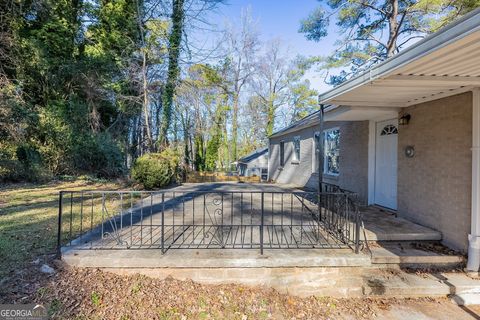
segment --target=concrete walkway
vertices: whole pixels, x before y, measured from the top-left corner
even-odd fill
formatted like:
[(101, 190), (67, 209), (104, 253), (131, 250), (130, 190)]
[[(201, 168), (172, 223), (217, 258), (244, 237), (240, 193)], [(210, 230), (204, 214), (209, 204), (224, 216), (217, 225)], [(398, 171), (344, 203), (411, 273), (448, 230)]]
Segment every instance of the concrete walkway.
[(411, 300), (406, 302), (402, 301), (398, 301), (395, 305), (384, 309), (377, 313), (375, 319), (382, 320), (403, 320), (407, 319), (418, 320), (476, 320), (480, 319), (480, 306), (458, 306), (447, 301), (440, 303), (436, 300), (430, 301), (421, 301)]

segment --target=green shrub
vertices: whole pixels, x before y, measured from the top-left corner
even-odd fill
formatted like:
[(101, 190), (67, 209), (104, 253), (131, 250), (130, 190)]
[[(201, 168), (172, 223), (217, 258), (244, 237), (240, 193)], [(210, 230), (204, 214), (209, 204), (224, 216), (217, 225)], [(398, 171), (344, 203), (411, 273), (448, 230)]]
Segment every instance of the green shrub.
[(78, 137), (72, 147), (71, 156), (73, 160), (73, 170), (77, 173), (88, 173), (107, 178), (116, 177), (124, 173), (124, 158), (122, 152), (116, 143), (108, 134), (103, 133), (94, 136), (92, 135), (83, 135)]
[(136, 160), (131, 172), (132, 178), (143, 185), (147, 189), (162, 188), (175, 181), (178, 172), (179, 156), (174, 150), (168, 149), (160, 153), (154, 153), (143, 155)]
[(100, 177), (107, 178), (111, 178), (119, 176), (125, 173), (124, 156), (119, 146), (108, 132), (97, 133), (93, 133), (89, 130), (81, 130), (64, 120), (64, 116), (57, 110), (62, 108), (51, 105), (49, 111), (45, 111), (39, 115), (40, 120), (37, 134), (39, 138), (38, 149), (44, 164), (48, 169), (56, 175), (74, 175), (89, 174)]
[(0, 182), (18, 182), (22, 181), (37, 182), (44, 182), (50, 180), (52, 176), (48, 169), (43, 166), (41, 155), (35, 147), (29, 144), (21, 144), (17, 146), (13, 145), (0, 145)]
[[(64, 174), (70, 174), (74, 173), (70, 165), (71, 161), (71, 140), (74, 135), (66, 122), (62, 120), (54, 110), (45, 110), (40, 111), (39, 118), (39, 122), (35, 134), (39, 153), (40, 153), (45, 167), (55, 175)], [(53, 107), (49, 107), (50, 109), (54, 109)]]

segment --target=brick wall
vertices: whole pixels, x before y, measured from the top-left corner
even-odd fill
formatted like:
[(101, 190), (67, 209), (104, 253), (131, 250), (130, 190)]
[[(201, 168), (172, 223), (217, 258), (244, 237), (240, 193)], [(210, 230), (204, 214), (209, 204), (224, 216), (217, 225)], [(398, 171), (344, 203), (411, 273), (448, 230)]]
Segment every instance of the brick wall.
[(325, 123), (325, 128), (340, 127), (340, 159), (339, 163), (340, 169), (340, 173), (338, 177), (324, 176), (324, 182), (326, 182), (338, 185), (342, 188), (358, 193), (360, 201), (365, 205), (368, 200), (368, 149), (369, 121), (349, 121), (347, 122), (329, 122)]
[[(314, 156), (314, 133), (318, 131), (318, 126), (305, 128), (298, 131), (270, 139), (269, 160), (269, 178), (278, 183), (286, 183), (314, 189), (318, 188), (318, 174), (314, 171), (315, 167), (313, 163), (316, 160)], [(367, 203), (368, 181), (368, 121), (359, 121), (357, 122), (325, 122), (325, 129), (336, 127), (340, 127), (340, 174), (337, 176), (324, 176), (324, 182), (335, 184), (343, 188), (359, 193), (360, 200), (364, 203)], [(294, 152), (293, 143), (294, 136), (301, 136), (301, 154), (299, 163), (292, 161)], [(280, 149), (279, 144), (282, 139), (285, 143), (285, 164), (283, 168), (280, 167)]]
[[(409, 107), (404, 111), (411, 115), (410, 123), (406, 126), (399, 126), (398, 157), (398, 211), (399, 215), (416, 222), (436, 229), (442, 232), (445, 244), (455, 249), (466, 250), (467, 246), (467, 235), (470, 229), (471, 191), (471, 170), (472, 122), (472, 97), (470, 92)], [(415, 157), (407, 158), (404, 153), (404, 148), (409, 145), (415, 146)]]

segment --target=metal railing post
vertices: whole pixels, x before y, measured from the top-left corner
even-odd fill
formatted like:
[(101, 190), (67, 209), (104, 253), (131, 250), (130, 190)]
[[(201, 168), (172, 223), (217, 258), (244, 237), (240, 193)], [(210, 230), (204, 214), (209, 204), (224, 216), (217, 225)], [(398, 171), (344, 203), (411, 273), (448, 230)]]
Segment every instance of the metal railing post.
[(57, 239), (57, 257), (60, 258), (61, 258), (61, 242), (62, 222), (62, 211), (63, 195), (63, 191), (60, 191), (59, 194), (58, 213), (58, 220)]
[(321, 191), (319, 188), (317, 195), (317, 211), (318, 209), (317, 216), (317, 245), (320, 241), (321, 235), (321, 229), (320, 225), (321, 221)]
[(262, 256), (263, 254), (263, 246), (264, 228), (264, 192), (262, 192), (261, 195), (261, 217), (260, 236), (260, 249)]
[(163, 192), (162, 195), (162, 213), (161, 218), (162, 222), (161, 227), (161, 251), (163, 255), (165, 253), (164, 246), (164, 235), (165, 217), (164, 213), (165, 209), (165, 197), (164, 199), (165, 194)]
[(357, 254), (359, 253), (360, 239), (360, 216), (359, 209), (357, 205), (358, 204), (353, 204), (355, 212), (355, 221), (356, 219), (355, 226), (355, 253)]

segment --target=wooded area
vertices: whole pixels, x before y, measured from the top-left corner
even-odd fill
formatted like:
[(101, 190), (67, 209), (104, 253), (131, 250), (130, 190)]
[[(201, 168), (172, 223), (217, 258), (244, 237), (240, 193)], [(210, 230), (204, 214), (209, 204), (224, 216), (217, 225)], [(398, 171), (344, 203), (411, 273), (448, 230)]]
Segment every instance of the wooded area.
[[(112, 0), (88, 1), (74, 0), (46, 1), (2, 1), (0, 60), (1, 104), (0, 136), (0, 177), (4, 180), (36, 180), (64, 174), (92, 174), (107, 177), (122, 175), (140, 155), (171, 149), (185, 167), (198, 170), (225, 168), (238, 157), (265, 143), (265, 138), (272, 133), (276, 121), (284, 123), (302, 116), (315, 108), (317, 94), (302, 77), (306, 67), (301, 60), (291, 59), (279, 40), (262, 43), (254, 20), (248, 12), (244, 12), (238, 25), (227, 26), (226, 31), (205, 21), (205, 15), (224, 3), (219, 0), (148, 0), (144, 1)], [(220, 33), (216, 48), (199, 49), (189, 36), (202, 28)], [(295, 106), (295, 112), (281, 114), (278, 109), (286, 104)]]
[[(157, 169), (172, 172), (195, 170), (202, 171), (231, 170), (231, 162), (265, 144), (274, 130), (290, 123), (317, 109), (317, 93), (304, 75), (315, 64), (328, 71), (325, 77), (330, 84), (338, 84), (367, 67), (398, 52), (412, 40), (426, 35), (479, 5), (479, 0), (443, 1), (347, 1), (339, 0), (319, 1), (320, 7), (300, 23), (300, 31), (310, 40), (319, 41), (326, 36), (330, 20), (334, 20), (344, 39), (338, 41), (338, 50), (329, 56), (309, 57), (292, 57), (280, 39), (263, 40), (256, 21), (248, 10), (241, 13), (239, 21), (225, 26), (216, 26), (209, 22), (208, 16), (226, 4), (221, 0), (23, 0), (19, 1), (2, 1), (0, 5), (0, 181), (47, 180), (54, 176), (89, 174), (104, 177), (124, 176), (140, 156), (153, 154), (137, 165), (136, 175), (148, 174), (153, 162), (165, 162)], [(198, 41), (199, 35), (214, 34), (215, 45), (208, 47)]]

